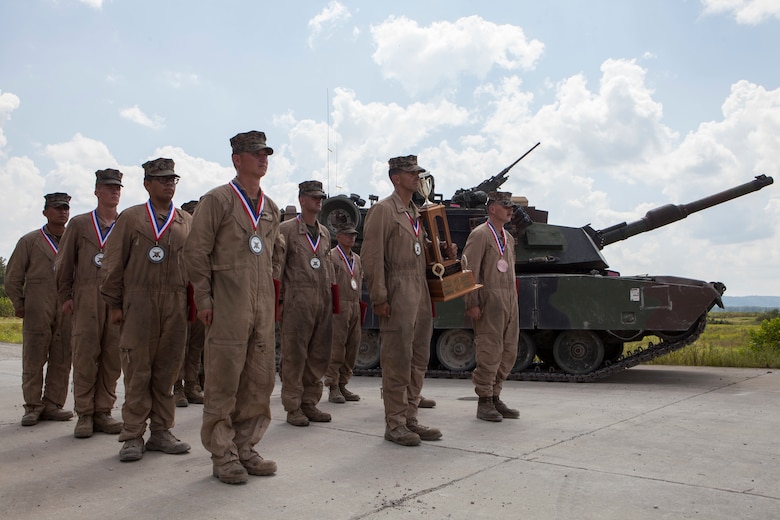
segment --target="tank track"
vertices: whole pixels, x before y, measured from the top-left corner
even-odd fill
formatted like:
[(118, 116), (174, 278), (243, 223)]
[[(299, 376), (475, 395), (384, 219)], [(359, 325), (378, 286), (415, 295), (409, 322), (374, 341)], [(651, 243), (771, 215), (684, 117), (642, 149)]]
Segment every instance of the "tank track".
[[(535, 363), (523, 371), (513, 372), (508, 375), (507, 380), (522, 381), (571, 382), (577, 383), (593, 382), (615, 374), (640, 364), (681, 349), (696, 341), (706, 327), (706, 315), (697, 321), (691, 329), (682, 337), (673, 341), (662, 340), (656, 344), (651, 343), (646, 347), (640, 347), (632, 351), (625, 352), (615, 361), (606, 363), (596, 370), (590, 373), (578, 375), (568, 374), (556, 368), (544, 363)], [(426, 378), (471, 379), (471, 371), (456, 372), (438, 369), (429, 369), (426, 373)], [(381, 368), (364, 370), (356, 368), (352, 374), (363, 376), (381, 376)]]

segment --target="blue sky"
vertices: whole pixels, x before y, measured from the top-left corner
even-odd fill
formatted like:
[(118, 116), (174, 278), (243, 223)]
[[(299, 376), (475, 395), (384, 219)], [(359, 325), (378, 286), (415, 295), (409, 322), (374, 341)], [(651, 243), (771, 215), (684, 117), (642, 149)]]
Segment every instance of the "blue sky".
[[(8, 258), (18, 237), (41, 224), (42, 194), (65, 190), (73, 196), (72, 215), (92, 209), (94, 170), (113, 166), (126, 174), (121, 208), (144, 201), (141, 163), (158, 156), (174, 157), (181, 177), (175, 201), (182, 203), (233, 177), (228, 139), (239, 131), (264, 130), (276, 151), (263, 187), (280, 206), (294, 205), (299, 181), (321, 179), (332, 193), (387, 194), (391, 188), (385, 171), (388, 157), (415, 153), (436, 178), (436, 189), (447, 196), (501, 170), (536, 142), (543, 144), (514, 169), (504, 188), (549, 211), (551, 223), (600, 228), (641, 217), (648, 209), (668, 203), (685, 203), (748, 181), (760, 173), (778, 177), (780, 141), (780, 3), (766, 0), (549, 1), (297, 1), (8, 0), (0, 4), (0, 199), (5, 212), (0, 228), (0, 256)], [(625, 274), (670, 274), (726, 283), (729, 295), (780, 295), (780, 187), (775, 186), (609, 248), (603, 252), (611, 266)]]

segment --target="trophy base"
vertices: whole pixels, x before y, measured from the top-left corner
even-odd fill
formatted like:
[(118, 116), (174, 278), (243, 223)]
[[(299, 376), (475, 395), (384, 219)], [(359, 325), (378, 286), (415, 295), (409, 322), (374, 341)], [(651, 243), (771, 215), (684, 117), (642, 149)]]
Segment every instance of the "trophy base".
[(466, 270), (443, 278), (429, 279), (427, 281), (432, 301), (437, 302), (446, 302), (462, 296), (482, 287), (482, 284), (475, 284), (472, 271)]

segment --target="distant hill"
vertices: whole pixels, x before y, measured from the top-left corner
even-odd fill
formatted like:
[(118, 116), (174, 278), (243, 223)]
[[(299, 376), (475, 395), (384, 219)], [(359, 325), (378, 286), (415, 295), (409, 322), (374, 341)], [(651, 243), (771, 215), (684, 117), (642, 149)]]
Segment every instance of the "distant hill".
[[(776, 296), (723, 296), (723, 303), (725, 307), (724, 311), (737, 312), (760, 312), (772, 309), (780, 309), (780, 297)], [(715, 307), (712, 311), (720, 311), (720, 307)]]

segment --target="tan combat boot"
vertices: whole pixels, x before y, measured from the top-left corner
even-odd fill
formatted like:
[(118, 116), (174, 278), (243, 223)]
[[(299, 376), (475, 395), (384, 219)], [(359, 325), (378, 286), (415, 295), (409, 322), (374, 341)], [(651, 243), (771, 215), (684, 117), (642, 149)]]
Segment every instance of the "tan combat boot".
[(203, 391), (201, 387), (197, 382), (193, 381), (185, 381), (184, 389), (184, 393), (188, 402), (192, 404), (204, 404), (204, 396)]
[(143, 456), (143, 452), (145, 451), (144, 442), (142, 436), (137, 438), (131, 439), (124, 442), (123, 446), (120, 450), (119, 455), (120, 461), (125, 462), (130, 462), (140, 460)]
[(308, 420), (312, 422), (331, 422), (331, 415), (318, 409), (315, 404), (311, 404), (303, 403), (301, 406), (301, 410)]
[(418, 446), (421, 442), (420, 436), (416, 433), (410, 431), (406, 425), (402, 425), (392, 429), (387, 425), (384, 437), (387, 440), (403, 446)]
[(360, 400), (360, 396), (350, 391), (346, 388), (346, 385), (339, 385), (339, 388), (346, 401), (358, 401)]
[(79, 417), (77, 423), (74, 430), (74, 438), (90, 438), (93, 434), (93, 414), (85, 414), (80, 416)]
[(222, 482), (228, 484), (245, 484), (248, 480), (248, 475), (247, 471), (241, 463), (237, 460), (232, 460), (222, 464), (213, 464), (213, 476), (217, 477)]
[(70, 420), (73, 416), (72, 412), (64, 409), (50, 402), (46, 402), (42, 412), (40, 413), (39, 420), (62, 421)]
[(22, 426), (32, 426), (38, 424), (41, 413), (39, 410), (34, 410), (34, 409), (25, 412), (21, 421)]
[(303, 427), (305, 426), (309, 426), (309, 420), (300, 408), (293, 411), (287, 412), (287, 422), (295, 426), (299, 426)]
[(263, 459), (258, 453), (253, 450), (251, 453), (249, 458), (239, 460), (248, 474), (258, 476), (264, 476), (273, 475), (278, 470), (275, 461)]
[(177, 381), (174, 385), (173, 392), (175, 404), (176, 407), (188, 407), (188, 401), (184, 392), (184, 388), (181, 381)]
[(498, 422), (502, 421), (503, 417), (495, 408), (492, 397), (479, 397), (477, 413), (476, 414), (477, 418), (482, 420), (494, 422)]
[(146, 443), (146, 450), (153, 451), (161, 451), (168, 454), (180, 454), (187, 453), (191, 448), (189, 444), (178, 439), (168, 430), (162, 430), (158, 431), (152, 431), (149, 439)]
[(345, 396), (343, 395), (339, 386), (337, 385), (331, 385), (329, 388), (329, 402), (334, 403), (341, 404), (346, 402)]
[(510, 418), (515, 419), (519, 418), (520, 414), (519, 410), (510, 408), (504, 403), (500, 400), (499, 396), (493, 396), (493, 403), (496, 410), (498, 412), (501, 414), (503, 418)]
[(98, 432), (103, 432), (109, 434), (119, 434), (123, 427), (123, 422), (113, 418), (109, 412), (96, 412), (93, 416), (93, 431)]
[(425, 398), (424, 396), (420, 396), (420, 400), (418, 404), (418, 408), (434, 408), (436, 405), (436, 401), (432, 399)]
[(442, 436), (441, 430), (435, 428), (431, 428), (421, 425), (416, 418), (411, 418), (407, 420), (406, 426), (411, 432), (415, 433), (424, 441), (432, 441), (440, 439)]

